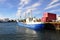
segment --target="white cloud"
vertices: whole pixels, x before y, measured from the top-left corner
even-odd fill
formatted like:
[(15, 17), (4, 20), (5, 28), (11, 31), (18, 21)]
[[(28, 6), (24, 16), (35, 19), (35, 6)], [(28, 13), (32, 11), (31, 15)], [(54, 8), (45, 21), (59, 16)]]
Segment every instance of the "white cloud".
[(23, 15), (25, 18), (29, 15), (28, 14), (32, 13), (33, 9), (27, 9), (24, 13), (23, 11)]
[(20, 16), (22, 12), (22, 8), (30, 2), (30, 0), (20, 0), (20, 1), (17, 13), (17, 14), (15, 15)]
[(26, 7), (26, 9), (27, 9), (31, 8), (32, 9), (41, 5), (42, 4), (37, 2), (35, 3), (30, 6)]
[[(37, 2), (31, 5), (26, 7), (25, 9), (32, 8), (34, 8), (41, 5), (41, 4)], [(24, 5), (25, 4), (21, 5), (18, 9), (22, 9)]]
[(30, 0), (19, 0), (22, 2), (19, 4), (28, 4)]
[(33, 9), (28, 9), (26, 10), (26, 14), (30, 13), (38, 8), (31, 8)]
[[(56, 7), (60, 5), (60, 3), (54, 4), (55, 3), (57, 2), (60, 1), (60, 0), (52, 0), (52, 2), (50, 2), (44, 10), (50, 9), (54, 7)], [(53, 4), (54, 4), (54, 5)]]
[(22, 7), (29, 3), (31, 1), (29, 0), (20, 0), (19, 6)]
[(32, 5), (32, 8), (35, 7), (39, 6), (40, 4), (41, 3), (36, 3)]
[(16, 16), (20, 16), (22, 12), (23, 11), (19, 9), (17, 12)]
[(26, 14), (33, 12), (32, 11), (32, 9), (28, 9), (27, 11), (26, 9)]
[(57, 10), (52, 10), (48, 12), (60, 12), (60, 9), (55, 9)]
[(49, 5), (49, 6), (59, 1), (60, 0), (52, 0), (52, 1)]
[(36, 7), (40, 6), (41, 4), (37, 2), (35, 3), (30, 6), (26, 7), (27, 10), (22, 14), (25, 16), (25, 14), (31, 13), (31, 11), (33, 11), (37, 9)]
[(57, 3), (57, 4), (49, 6), (48, 6), (43, 10), (46, 10), (52, 8), (59, 6), (60, 6), (60, 3)]
[[(18, 7), (17, 15), (20, 16), (22, 14), (25, 15), (25, 13), (30, 13), (31, 12), (31, 10), (36, 10), (37, 8), (35, 8), (41, 5), (41, 3), (37, 2), (29, 6), (24, 7), (25, 5), (28, 5), (30, 1), (30, 0), (20, 0), (19, 7)], [(26, 11), (23, 11), (23, 9)], [(24, 8), (23, 7), (24, 7)], [(20, 11), (20, 12), (19, 11)], [(22, 12), (23, 11), (23, 12)]]

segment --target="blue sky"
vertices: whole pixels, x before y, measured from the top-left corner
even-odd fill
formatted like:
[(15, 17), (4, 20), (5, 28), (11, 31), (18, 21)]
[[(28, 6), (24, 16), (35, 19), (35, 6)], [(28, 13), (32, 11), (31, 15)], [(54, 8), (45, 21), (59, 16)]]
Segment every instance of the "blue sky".
[(31, 14), (31, 9), (32, 11), (32, 17), (41, 18), (42, 17), (44, 12), (48, 12), (55, 13), (58, 15), (60, 15), (60, 0), (0, 0), (0, 18), (19, 18), (20, 15), (22, 18), (25, 18), (25, 12), (27, 16), (30, 12)]

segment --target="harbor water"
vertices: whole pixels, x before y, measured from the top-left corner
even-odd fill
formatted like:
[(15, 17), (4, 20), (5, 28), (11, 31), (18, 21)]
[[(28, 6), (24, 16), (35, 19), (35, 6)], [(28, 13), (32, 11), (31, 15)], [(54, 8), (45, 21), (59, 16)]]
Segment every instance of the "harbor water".
[(60, 32), (58, 31), (50, 31), (48, 30), (44, 31), (46, 30), (40, 31), (36, 31), (23, 27), (19, 26), (16, 22), (11, 22), (9, 23), (0, 23), (0, 40), (60, 40)]

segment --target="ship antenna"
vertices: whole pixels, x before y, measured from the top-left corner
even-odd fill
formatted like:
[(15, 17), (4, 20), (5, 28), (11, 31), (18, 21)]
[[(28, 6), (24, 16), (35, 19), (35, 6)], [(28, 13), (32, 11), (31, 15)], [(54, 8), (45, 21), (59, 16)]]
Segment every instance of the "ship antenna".
[(26, 18), (26, 11), (25, 13), (25, 20)]
[(30, 16), (32, 19), (32, 8), (31, 10)]

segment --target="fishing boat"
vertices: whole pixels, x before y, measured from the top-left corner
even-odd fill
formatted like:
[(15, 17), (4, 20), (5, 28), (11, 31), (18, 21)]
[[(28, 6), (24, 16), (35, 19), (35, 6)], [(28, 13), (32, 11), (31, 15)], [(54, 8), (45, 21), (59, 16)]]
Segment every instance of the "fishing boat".
[(19, 26), (29, 28), (35, 30), (42, 30), (44, 27), (44, 23), (42, 22), (36, 22), (33, 20), (30, 19), (32, 18), (28, 18), (27, 17), (26, 22), (18, 22), (20, 21), (17, 22)]
[(35, 18), (32, 18), (32, 14), (30, 13), (31, 14), (30, 17), (26, 18), (26, 22), (21, 22), (17, 21), (18, 25), (22, 27), (24, 27), (35, 30), (42, 30), (44, 27), (44, 23), (42, 22), (37, 22)]

